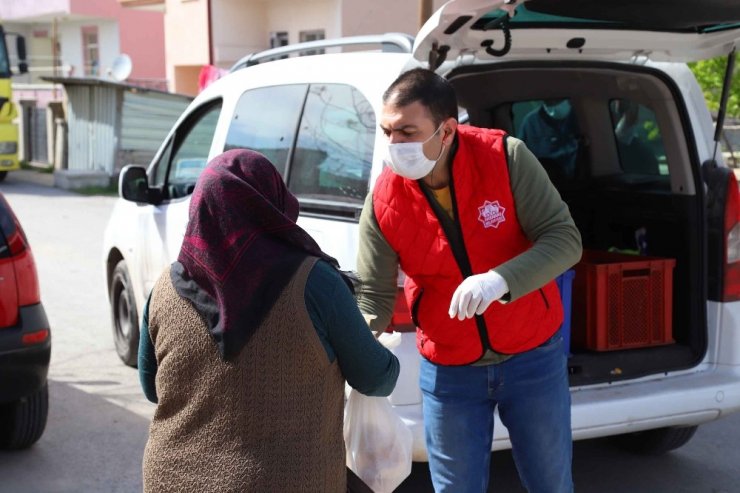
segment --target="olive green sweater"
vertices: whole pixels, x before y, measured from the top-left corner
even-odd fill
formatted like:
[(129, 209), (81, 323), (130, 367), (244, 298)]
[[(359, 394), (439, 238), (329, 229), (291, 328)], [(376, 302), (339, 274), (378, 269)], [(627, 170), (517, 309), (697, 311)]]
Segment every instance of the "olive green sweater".
[[(582, 251), (581, 238), (568, 209), (537, 159), (521, 140), (507, 136), (507, 147), (510, 179), (518, 220), (524, 232), (533, 245), (530, 249), (493, 269), (506, 280), (509, 290), (507, 301), (512, 301), (541, 287), (561, 274), (580, 259)], [(360, 218), (360, 239), (357, 268), (362, 285), (358, 295), (358, 303), (362, 312), (378, 316), (371, 324), (372, 330), (378, 330), (388, 325), (392, 316), (396, 294), (399, 258), (381, 232), (373, 209), (372, 194), (368, 194)], [(506, 357), (489, 351), (481, 362), (494, 363), (502, 361)]]

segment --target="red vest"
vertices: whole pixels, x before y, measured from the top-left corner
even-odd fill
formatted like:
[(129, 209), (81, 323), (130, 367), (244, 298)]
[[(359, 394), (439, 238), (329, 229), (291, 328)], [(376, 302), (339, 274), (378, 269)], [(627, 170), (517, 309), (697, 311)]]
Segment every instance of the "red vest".
[(541, 344), (553, 335), (563, 321), (563, 310), (558, 289), (554, 281), (510, 303), (493, 302), (483, 315), (461, 321), (449, 318), (448, 311), (453, 293), (465, 277), (490, 270), (525, 251), (531, 246), (517, 219), (513, 195), (510, 185), (504, 135), (502, 131), (459, 125), (458, 130), (458, 148), (452, 164), (450, 185), (456, 224), (461, 232), (468, 259), (456, 259), (438, 219), (417, 182), (396, 175), (388, 168), (384, 169), (377, 181), (373, 191), (374, 212), (382, 233), (399, 257), (401, 268), (406, 275), (405, 296), (417, 330), (417, 346), (421, 354), (432, 362), (445, 365), (462, 365), (474, 362), (482, 356), (487, 346), (498, 352), (509, 354), (524, 352)]

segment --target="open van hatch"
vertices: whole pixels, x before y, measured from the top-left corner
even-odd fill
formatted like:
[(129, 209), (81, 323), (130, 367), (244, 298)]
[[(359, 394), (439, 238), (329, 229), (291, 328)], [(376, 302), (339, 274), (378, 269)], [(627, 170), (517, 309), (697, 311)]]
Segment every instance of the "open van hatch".
[[(414, 42), (413, 57), (448, 78), (456, 88), (460, 106), (466, 110), (471, 125), (503, 129), (515, 137), (522, 137), (522, 121), (547, 100), (568, 100), (576, 122), (576, 171), (566, 179), (552, 172), (552, 163), (538, 155), (536, 143), (522, 139), (541, 161), (568, 206), (581, 233), (585, 250), (603, 251), (616, 250), (675, 260), (672, 290), (672, 339), (666, 344), (606, 351), (574, 347), (569, 361), (571, 384), (577, 386), (636, 378), (695, 367), (707, 354), (707, 260), (718, 253), (709, 251), (703, 239), (707, 234), (704, 184), (691, 119), (675, 81), (681, 74), (666, 78), (667, 65), (659, 62), (686, 62), (730, 54), (740, 43), (740, 3), (714, 0), (697, 5), (689, 0), (670, 2), (641, 1), (533, 0), (524, 1), (478, 0), (454, 0), (444, 5), (421, 29)], [(616, 127), (625, 106), (631, 106), (639, 118), (638, 137), (648, 152), (631, 156), (620, 142)], [(640, 249), (636, 237), (639, 231), (645, 244)]]
[[(690, 61), (709, 58), (727, 53), (737, 44), (740, 37), (740, 3), (717, 0), (698, 3), (688, 0), (667, 2), (605, 0), (596, 2), (585, 0), (531, 0), (523, 2), (506, 2), (499, 0), (454, 0), (442, 7), (421, 29), (414, 44), (414, 57), (421, 62), (431, 62), (434, 69), (446, 61), (445, 71), (451, 65), (485, 63), (500, 56), (510, 55), (517, 58), (558, 59), (569, 58), (581, 60), (593, 59), (623, 61), (635, 57), (645, 56), (654, 61)], [(508, 27), (504, 29), (504, 18)]]

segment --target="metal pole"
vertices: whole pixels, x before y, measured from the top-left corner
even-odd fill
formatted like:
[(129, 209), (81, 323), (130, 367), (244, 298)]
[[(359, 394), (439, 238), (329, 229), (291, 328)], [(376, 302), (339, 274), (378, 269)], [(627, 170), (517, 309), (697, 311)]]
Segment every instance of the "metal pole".
[(419, 27), (423, 26), (426, 21), (428, 20), (432, 13), (433, 0), (419, 0)]
[[(51, 38), (52, 46), (52, 73), (55, 78), (59, 75), (58, 72), (58, 30), (57, 19), (55, 16), (52, 21), (52, 34)], [(58, 83), (54, 81), (53, 86), (53, 99), (56, 100), (58, 96), (57, 91), (57, 87)]]

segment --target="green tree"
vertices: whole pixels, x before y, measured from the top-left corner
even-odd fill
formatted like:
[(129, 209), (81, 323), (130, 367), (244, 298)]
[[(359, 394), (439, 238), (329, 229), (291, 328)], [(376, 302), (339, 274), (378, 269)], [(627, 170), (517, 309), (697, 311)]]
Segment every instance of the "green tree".
[[(716, 115), (719, 108), (723, 81), (727, 60), (726, 56), (690, 63), (689, 66), (699, 83), (711, 112)], [(740, 63), (736, 62), (727, 108), (727, 116), (730, 118), (740, 119)]]

